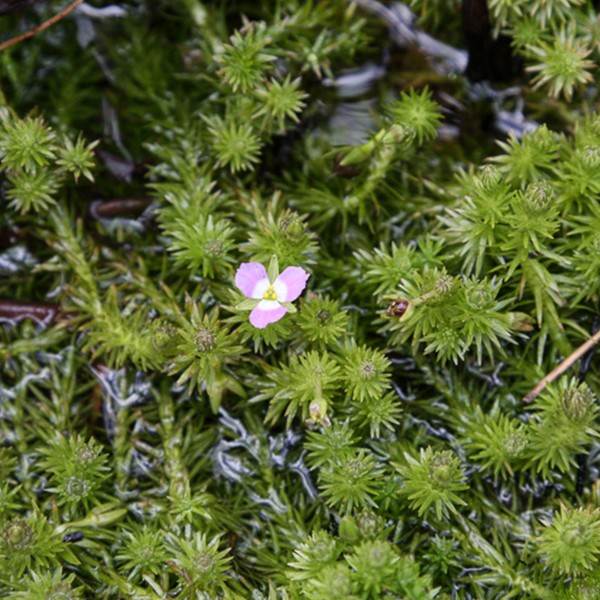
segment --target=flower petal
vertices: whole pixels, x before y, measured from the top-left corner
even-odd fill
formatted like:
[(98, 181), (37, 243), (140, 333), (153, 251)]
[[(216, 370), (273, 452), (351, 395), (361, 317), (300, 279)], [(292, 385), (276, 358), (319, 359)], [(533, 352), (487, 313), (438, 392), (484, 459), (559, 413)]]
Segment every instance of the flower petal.
[[(256, 261), (249, 263), (242, 263), (238, 269), (235, 276), (235, 285), (243, 292), (246, 297), (251, 298), (259, 299), (267, 288), (269, 284), (266, 270), (264, 266)], [(264, 289), (259, 288), (264, 284)]]
[[(286, 268), (279, 276), (274, 285), (275, 290), (278, 295), (278, 300), (282, 302), (290, 302), (296, 300), (304, 289), (307, 281), (310, 276), (303, 268), (290, 266)], [(281, 294), (278, 288), (278, 283), (284, 284), (281, 287)]]
[(251, 324), (255, 327), (261, 329), (265, 328), (266, 326), (279, 320), (286, 314), (287, 309), (275, 301), (261, 301), (257, 307), (252, 310), (249, 319)]

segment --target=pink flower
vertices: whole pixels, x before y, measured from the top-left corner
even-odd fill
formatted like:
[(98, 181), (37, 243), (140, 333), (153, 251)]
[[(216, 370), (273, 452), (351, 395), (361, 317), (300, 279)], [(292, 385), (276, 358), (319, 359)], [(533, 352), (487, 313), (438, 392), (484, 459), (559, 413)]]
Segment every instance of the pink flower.
[(237, 308), (244, 309), (251, 309), (249, 320), (254, 327), (261, 329), (281, 319), (288, 311), (295, 312), (291, 302), (297, 299), (303, 290), (310, 275), (300, 267), (289, 266), (279, 275), (276, 258), (272, 258), (268, 272), (262, 264), (255, 262), (241, 264), (236, 273), (235, 284), (249, 300), (242, 302)]

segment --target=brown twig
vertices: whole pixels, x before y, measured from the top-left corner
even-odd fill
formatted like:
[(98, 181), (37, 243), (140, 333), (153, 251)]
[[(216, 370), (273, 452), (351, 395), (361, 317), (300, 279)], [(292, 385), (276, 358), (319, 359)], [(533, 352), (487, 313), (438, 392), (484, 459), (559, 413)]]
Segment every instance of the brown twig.
[(103, 219), (127, 216), (136, 216), (143, 212), (152, 202), (151, 198), (145, 197), (139, 197), (137, 198), (128, 198), (101, 200), (93, 202), (90, 208), (90, 213), (93, 218), (99, 219)]
[(61, 311), (58, 305), (47, 303), (7, 300), (0, 299), (0, 322), (18, 323), (29, 318), (39, 324), (47, 325), (53, 322), (59, 315)]
[(77, 6), (83, 2), (83, 0), (76, 0), (69, 5), (69, 6), (59, 13), (36, 27), (6, 41), (0, 45), (0, 52), (26, 39), (27, 39), (48, 28), (72, 12)]
[(567, 370), (597, 344), (600, 342), (600, 329), (580, 346), (547, 375), (523, 398), (524, 402), (529, 403), (543, 391), (548, 384), (552, 382)]

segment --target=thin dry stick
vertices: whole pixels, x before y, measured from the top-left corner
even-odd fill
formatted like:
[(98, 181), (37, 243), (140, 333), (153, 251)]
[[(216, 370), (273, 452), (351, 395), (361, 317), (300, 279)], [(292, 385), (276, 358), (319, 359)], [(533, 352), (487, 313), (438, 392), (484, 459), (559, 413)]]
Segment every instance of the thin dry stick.
[(31, 37), (48, 28), (69, 14), (80, 4), (85, 0), (75, 0), (74, 2), (62, 11), (33, 29), (8, 40), (0, 45), (0, 52), (11, 46)]
[(17, 323), (27, 319), (35, 320), (38, 323), (47, 325), (54, 321), (60, 313), (60, 309), (58, 305), (47, 303), (20, 301), (6, 300), (0, 299), (0, 322)]
[(523, 401), (529, 403), (544, 390), (547, 385), (553, 381), (571, 367), (576, 362), (581, 358), (595, 345), (600, 342), (600, 330), (580, 346), (537, 384), (523, 399)]

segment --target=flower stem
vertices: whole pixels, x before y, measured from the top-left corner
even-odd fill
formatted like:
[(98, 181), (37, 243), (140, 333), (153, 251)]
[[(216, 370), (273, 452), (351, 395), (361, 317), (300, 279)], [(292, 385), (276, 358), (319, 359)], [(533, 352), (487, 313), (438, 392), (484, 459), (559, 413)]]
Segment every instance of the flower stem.
[(56, 15), (36, 27), (6, 41), (0, 45), (0, 52), (7, 48), (27, 39), (48, 28), (66, 16), (76, 8), (84, 0), (75, 0), (72, 4)]

